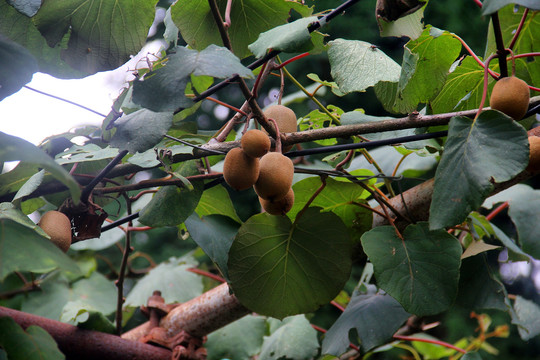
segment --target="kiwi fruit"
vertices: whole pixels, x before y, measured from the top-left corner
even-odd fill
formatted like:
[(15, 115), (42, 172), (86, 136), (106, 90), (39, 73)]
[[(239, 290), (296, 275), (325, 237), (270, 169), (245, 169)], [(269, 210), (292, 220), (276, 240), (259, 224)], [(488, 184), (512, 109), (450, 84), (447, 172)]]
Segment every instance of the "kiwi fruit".
[(246, 190), (255, 184), (259, 176), (259, 159), (248, 156), (241, 148), (234, 148), (227, 153), (224, 161), (223, 172), (224, 178), (227, 184), (232, 188), (236, 190)]
[(289, 191), (292, 184), (294, 173), (294, 166), (292, 160), (280, 153), (274, 152), (269, 152), (260, 159), (260, 168), (259, 177), (254, 186), (255, 191), (258, 196), (266, 200), (275, 201), (285, 196)]
[[(265, 110), (264, 114), (267, 118), (271, 118), (275, 120), (279, 128), (280, 133), (297, 132), (297, 119), (295, 113), (289, 108), (285, 106), (281, 105), (272, 105)], [(292, 145), (288, 145), (283, 147), (283, 152), (289, 151), (292, 147)], [(263, 130), (266, 134), (266, 130)]]
[(253, 158), (261, 157), (267, 153), (270, 149), (271, 143), (270, 139), (266, 133), (260, 130), (253, 129), (248, 131), (242, 136), (241, 141), (241, 145), (244, 153)]
[(260, 197), (259, 196), (259, 201), (263, 209), (268, 213), (272, 215), (284, 215), (291, 210), (294, 203), (294, 192), (291, 187), (287, 194), (282, 198), (274, 201), (266, 200)]
[(63, 213), (58, 211), (47, 211), (41, 218), (38, 224), (46, 234), (50, 236), (52, 242), (64, 252), (67, 252), (71, 245), (72, 239), (71, 222), (69, 218)]
[(529, 142), (529, 163), (526, 169), (529, 172), (534, 173), (540, 171), (540, 137), (535, 136), (531, 136), (528, 138)]
[(529, 89), (526, 82), (514, 76), (500, 78), (494, 86), (490, 98), (490, 105), (492, 109), (498, 110), (513, 118), (515, 120), (521, 120), (525, 115), (528, 109), (530, 97)]

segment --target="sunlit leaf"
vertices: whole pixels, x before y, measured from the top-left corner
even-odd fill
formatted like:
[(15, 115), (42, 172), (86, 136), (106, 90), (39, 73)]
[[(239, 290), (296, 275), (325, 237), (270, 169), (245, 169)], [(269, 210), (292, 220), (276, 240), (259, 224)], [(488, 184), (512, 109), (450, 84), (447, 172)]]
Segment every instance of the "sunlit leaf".
[(105, 0), (91, 1), (75, 0), (63, 1), (45, 0), (33, 20), (40, 32), (47, 40), (49, 46), (54, 47), (60, 43), (65, 36), (69, 36), (68, 47), (61, 53), (64, 60), (74, 68), (88, 74), (92, 74), (99, 71), (115, 69), (125, 63), (133, 55), (139, 52), (145, 43), (148, 32), (154, 19), (155, 7), (157, 0), (144, 0), (133, 2), (128, 0), (110, 1)]
[(346, 228), (338, 217), (332, 213), (320, 213), (318, 208), (309, 208), (294, 225), (286, 216), (273, 216), (265, 213), (256, 215), (247, 220), (241, 227), (229, 253), (228, 268), (232, 289), (242, 304), (260, 314), (281, 318), (289, 315), (313, 311), (332, 300), (339, 292), (349, 276), (351, 261), (351, 244)]
[(10, 161), (19, 161), (26, 162), (38, 165), (51, 173), (56, 179), (60, 181), (68, 187), (72, 197), (75, 202), (78, 202), (81, 191), (78, 184), (72, 176), (43, 151), (31, 143), (21, 138), (13, 136), (0, 132), (0, 163)]
[(407, 312), (420, 316), (437, 314), (449, 308), (457, 295), (461, 251), (461, 246), (455, 237), (443, 230), (429, 231), (427, 222), (421, 222), (413, 225), (409, 225), (402, 234), (403, 240), (398, 236), (394, 227), (390, 226), (382, 226), (373, 229), (362, 236), (362, 245), (371, 262), (373, 263), (377, 285), (397, 300)]
[(312, 23), (317, 21), (317, 17), (308, 17), (306, 18), (302, 18), (290, 23), (279, 26), (260, 34), (258, 40), (248, 46), (248, 47), (258, 59), (259, 58), (263, 57), (269, 49), (276, 50), (283, 52), (300, 52), (310, 50), (313, 46), (311, 39), (311, 35), (308, 30), (308, 26)]
[(332, 76), (338, 85), (340, 89), (344, 94), (355, 91), (364, 91), (369, 87), (373, 86), (382, 81), (387, 82), (396, 82), (399, 80), (400, 66), (375, 46), (364, 41), (337, 39), (329, 43), (328, 55), (331, 67)]
[(528, 143), (526, 130), (510, 118), (497, 111), (485, 111), (474, 121), (465, 117), (452, 117), (449, 126), (449, 132), (442, 158), (436, 172), (434, 190), (430, 210), (430, 228), (437, 229), (458, 224), (465, 220), (468, 214), (479, 207), (492, 190), (495, 182), (501, 182), (509, 180), (522, 171), (528, 163)]
[(200, 216), (212, 215), (214, 214), (227, 216), (239, 223), (243, 222), (238, 216), (228, 193), (226, 189), (222, 185), (218, 185), (204, 191), (202, 195), (195, 211)]
[(191, 80), (191, 75), (200, 76), (205, 75), (220, 78), (225, 78), (237, 74), (245, 79), (253, 77), (252, 71), (242, 65), (237, 57), (225, 48), (212, 45), (200, 51), (177, 46), (169, 56), (165, 65), (151, 72), (145, 76), (144, 81), (135, 81), (133, 91), (133, 102), (153, 111), (173, 111), (182, 107), (192, 107), (195, 103), (185, 95), (186, 87)]
[[(244, 0), (234, 4), (231, 9), (231, 25), (228, 30), (234, 53), (242, 59), (252, 54), (248, 49), (248, 45), (254, 42), (261, 33), (287, 22), (291, 8), (305, 16), (310, 16), (312, 9), (297, 3), (281, 0), (267, 0), (263, 2), (256, 0)], [(182, 36), (192, 48), (200, 50), (211, 44), (222, 45), (222, 41), (207, 0), (189, 0), (191, 1), (178, 2), (172, 6), (172, 19), (180, 30)], [(220, 13), (224, 16), (226, 3), (219, 0)]]

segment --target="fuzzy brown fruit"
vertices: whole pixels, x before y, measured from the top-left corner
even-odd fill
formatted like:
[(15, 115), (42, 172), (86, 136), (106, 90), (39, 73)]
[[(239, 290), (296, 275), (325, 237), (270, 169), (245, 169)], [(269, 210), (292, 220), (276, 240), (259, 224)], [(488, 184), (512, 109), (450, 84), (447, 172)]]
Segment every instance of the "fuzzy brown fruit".
[(260, 159), (260, 168), (259, 177), (254, 186), (255, 192), (262, 198), (266, 200), (275, 201), (285, 196), (291, 187), (294, 174), (294, 166), (292, 160), (280, 153), (274, 152), (269, 152)]
[(268, 213), (272, 215), (284, 215), (291, 210), (294, 203), (294, 192), (291, 188), (287, 194), (283, 198), (273, 201), (266, 200), (260, 197), (259, 196), (259, 201), (263, 209)]
[(490, 105), (492, 109), (498, 110), (513, 118), (515, 120), (521, 120), (525, 115), (528, 109), (530, 97), (529, 89), (525, 81), (513, 76), (512, 76), (499, 79), (494, 86), (490, 98)]
[(528, 165), (526, 169), (529, 172), (534, 173), (540, 171), (540, 137), (535, 136), (531, 136), (528, 138), (529, 142), (529, 161)]
[(248, 131), (242, 136), (241, 141), (241, 145), (244, 152), (249, 156), (254, 158), (261, 157), (267, 153), (270, 149), (271, 143), (270, 139), (266, 133), (260, 130), (254, 129)]
[(67, 216), (61, 212), (57, 211), (47, 211), (41, 218), (38, 224), (46, 234), (50, 236), (52, 242), (64, 252), (67, 252), (71, 244), (72, 240), (71, 222)]
[(230, 187), (236, 190), (246, 190), (255, 184), (259, 176), (259, 158), (253, 158), (245, 154), (241, 148), (234, 148), (227, 153), (224, 162), (223, 171), (224, 179)]
[[(265, 110), (264, 114), (267, 118), (271, 118), (275, 120), (279, 128), (280, 133), (297, 132), (297, 119), (295, 114), (292, 110), (285, 106), (281, 105), (272, 105)], [(292, 145), (288, 145), (283, 147), (283, 152), (289, 151), (292, 147)], [(262, 130), (266, 133), (266, 130)]]

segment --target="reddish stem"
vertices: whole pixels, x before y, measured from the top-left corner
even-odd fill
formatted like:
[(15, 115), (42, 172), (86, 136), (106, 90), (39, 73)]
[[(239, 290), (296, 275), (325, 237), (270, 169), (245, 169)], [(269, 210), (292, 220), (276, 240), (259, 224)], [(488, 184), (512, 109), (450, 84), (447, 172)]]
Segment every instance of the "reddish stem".
[(285, 66), (295, 61), (310, 55), (309, 52), (307, 52), (293, 57), (276, 66), (275, 68), (278, 69), (280, 69)]
[(488, 76), (489, 64), (492, 59), (498, 56), (499, 55), (494, 54), (490, 56), (489, 56), (486, 62), (484, 69), (484, 82), (482, 98), (479, 106), (478, 110), (474, 119), (475, 122), (477, 118), (478, 118), (483, 109), (484, 104), (487, 96), (488, 80)]
[[(311, 323), (312, 328), (316, 329), (315, 330), (320, 332), (324, 334), (328, 331), (327, 330), (320, 327), (316, 325), (312, 324)], [(360, 351), (359, 347), (351, 343), (350, 342), (349, 347), (357, 351)]]
[(281, 137), (278, 125), (275, 119), (269, 118), (267, 120), (273, 123), (275, 128), (276, 133), (275, 142), (275, 151), (279, 153), (283, 152), (282, 151), (281, 141)]
[(508, 200), (493, 210), (486, 216), (486, 220), (490, 221), (501, 212), (507, 208), (508, 208), (509, 204)]
[[(477, 56), (471, 48), (467, 45), (465, 41), (458, 36), (454, 34), (453, 35), (454, 37), (460, 41), (463, 46), (466, 50), (482, 68), (485, 68), (485, 66), (481, 59)], [(493, 78), (498, 79), (500, 75), (488, 68), (488, 71)]]
[(473, 2), (481, 8), (483, 7), (483, 5), (481, 1), (479, 0), (473, 0)]
[(430, 343), (438, 345), (455, 350), (463, 354), (464, 354), (468, 352), (465, 350), (443, 341), (431, 339), (419, 338), (407, 336), (398, 335), (394, 335), (393, 337), (398, 340), (411, 341)]
[(519, 24), (513, 37), (508, 48), (512, 50), (517, 40), (522, 29), (526, 18), (528, 14), (529, 10), (528, 8), (525, 8), (525, 10)]
[(247, 114), (243, 111), (231, 105), (214, 98), (210, 97), (207, 97), (206, 99), (214, 102), (221, 105), (226, 107), (234, 111), (243, 115), (243, 116), (247, 116)]
[(345, 308), (341, 305), (335, 301), (331, 301), (331, 304), (338, 309), (343, 312), (344, 310), (345, 312)]
[(207, 277), (222, 283), (226, 282), (226, 280), (219, 276), (206, 271), (195, 268), (188, 268), (187, 270), (193, 273)]

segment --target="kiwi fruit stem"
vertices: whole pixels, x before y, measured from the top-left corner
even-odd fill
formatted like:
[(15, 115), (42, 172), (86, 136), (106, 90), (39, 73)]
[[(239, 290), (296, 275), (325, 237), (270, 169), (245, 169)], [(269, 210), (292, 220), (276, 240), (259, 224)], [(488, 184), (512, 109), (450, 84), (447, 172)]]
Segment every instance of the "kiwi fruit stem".
[(270, 121), (273, 123), (276, 130), (275, 145), (275, 151), (281, 153), (282, 151), (280, 134), (279, 127), (275, 119), (271, 118), (268, 118), (268, 121)]

